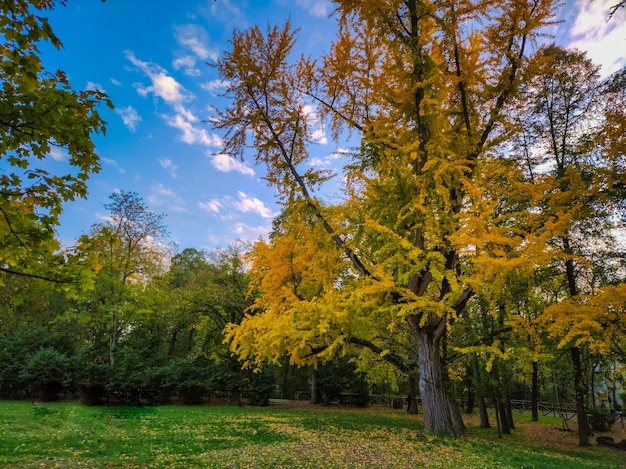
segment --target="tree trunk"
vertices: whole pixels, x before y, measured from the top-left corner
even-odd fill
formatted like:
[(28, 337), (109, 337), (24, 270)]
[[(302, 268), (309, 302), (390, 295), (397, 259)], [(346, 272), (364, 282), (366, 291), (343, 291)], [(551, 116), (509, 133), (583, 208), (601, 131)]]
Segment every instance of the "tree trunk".
[(538, 373), (538, 363), (533, 361), (532, 366), (531, 402), (532, 422), (539, 422), (539, 413), (538, 408), (539, 396)]
[(450, 413), (452, 420), (455, 435), (459, 435), (463, 433), (466, 427), (463, 421), (460, 409), (457, 403), (454, 399), (449, 399), (449, 405)]
[(596, 387), (595, 382), (595, 376), (596, 374), (595, 369), (595, 365), (592, 365), (591, 370), (591, 374), (590, 378), (591, 382), (591, 397), (592, 409), (596, 411), (596, 400), (595, 391)]
[(574, 378), (575, 396), (578, 424), (579, 446), (591, 446), (589, 436), (590, 438), (589, 424), (587, 414), (587, 408), (585, 400), (584, 375), (580, 353), (580, 349), (577, 347), (572, 347), (571, 350), (572, 361), (574, 368)]
[(501, 434), (511, 434), (511, 429), (509, 419), (507, 415), (506, 409), (506, 405), (504, 400), (500, 399), (497, 403), (500, 423), (501, 427)]
[(465, 408), (465, 413), (472, 414), (474, 410), (475, 402), (475, 392), (476, 387), (473, 379), (473, 375), (472, 371), (471, 366), (467, 368), (465, 377), (464, 381), (466, 385), (467, 389), (467, 402)]
[(494, 396), (493, 400), (494, 404), (495, 416), (496, 423), (497, 435), (498, 438), (502, 438), (502, 427), (501, 423), (502, 423), (499, 407), (499, 403), (498, 398)]
[(472, 357), (472, 368), (475, 392), (476, 394), (476, 403), (479, 411), (480, 421), (480, 428), (490, 428), (489, 418), (488, 415), (484, 389), (480, 379), (480, 373), (477, 355), (475, 353)]
[(411, 414), (418, 414), (419, 410), (418, 410), (417, 387), (416, 381), (413, 377), (409, 377), (409, 383), (411, 399), (409, 400), (407, 412)]
[(444, 375), (439, 347), (440, 343), (426, 327), (415, 327), (413, 332), (417, 342), (418, 350), (418, 364), (420, 372), (419, 388), (422, 401), (424, 416), (425, 432), (447, 434), (459, 436), (453, 424)]
[(509, 389), (508, 389), (504, 392), (506, 392), (505, 396), (505, 402), (506, 412), (507, 422), (510, 429), (515, 429), (513, 414)]
[(115, 364), (115, 352), (118, 340), (118, 322), (116, 314), (113, 318), (113, 323), (110, 330), (109, 343), (109, 364), (112, 369)]
[(316, 380), (317, 374), (315, 368), (311, 368), (311, 401), (310, 399), (311, 404), (320, 404), (322, 401), (321, 396), (318, 392)]

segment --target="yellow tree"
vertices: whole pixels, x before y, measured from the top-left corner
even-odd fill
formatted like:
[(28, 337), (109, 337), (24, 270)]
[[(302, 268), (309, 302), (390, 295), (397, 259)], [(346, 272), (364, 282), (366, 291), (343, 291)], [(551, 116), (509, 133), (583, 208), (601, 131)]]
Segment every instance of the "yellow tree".
[[(618, 248), (614, 239), (614, 217), (623, 202), (624, 168), (624, 154), (615, 131), (625, 120), (624, 110), (614, 105), (624, 91), (616, 77), (604, 84), (599, 78), (598, 69), (582, 52), (564, 50), (555, 46), (548, 46), (541, 49), (532, 60), (531, 74), (525, 79), (516, 104), (518, 139), (511, 152), (525, 165), (530, 200), (529, 233), (522, 256), (539, 266), (555, 269), (561, 278), (554, 291), (546, 291), (558, 305), (546, 309), (544, 319), (551, 334), (562, 338), (559, 347), (569, 347), (572, 359), (580, 445), (589, 445), (589, 429), (587, 417), (584, 356), (590, 349), (582, 331), (592, 334), (597, 315), (603, 316), (607, 313), (598, 288), (620, 279), (613, 272)], [(589, 314), (585, 320), (575, 312), (581, 294), (599, 294), (595, 314)]]
[[(268, 181), (277, 188), (285, 204), (297, 210), (306, 210), (334, 246), (335, 254), (350, 272), (349, 290), (337, 282), (326, 282), (324, 295), (311, 298), (298, 309), (312, 319), (320, 307), (339, 315), (362, 301), (363, 315), (387, 317), (390, 330), (401, 326), (412, 337), (419, 368), (426, 431), (456, 434), (464, 425), (448, 393), (445, 362), (445, 336), (472, 296), (470, 273), (462, 269), (461, 256), (472, 247), (457, 232), (462, 228), (461, 213), (472, 210), (466, 195), (473, 189), (476, 170), (489, 161), (505, 104), (515, 92), (527, 49), (538, 29), (551, 21), (553, 2), (548, 0), (488, 2), (461, 1), (443, 2), (408, 0), (337, 1), (338, 36), (329, 53), (318, 61), (303, 59), (296, 64), (289, 64), (295, 37), (289, 24), (282, 28), (268, 28), (265, 36), (258, 27), (234, 35), (231, 48), (217, 64), (223, 78), (230, 83), (227, 93), (232, 99), (232, 106), (222, 112), (216, 126), (226, 130), (224, 151), (242, 156), (250, 146), (268, 170)], [(301, 170), (308, 157), (312, 133), (324, 118), (337, 142), (348, 131), (361, 137), (361, 149), (354, 156), (354, 164), (346, 168), (346, 202), (340, 207), (325, 207), (312, 190), (329, 176), (316, 169)], [(244, 334), (245, 323), (231, 330), (234, 349), (241, 352), (252, 339)], [(281, 315), (274, 306), (263, 314)], [(317, 120), (306, 110), (315, 105)], [(377, 350), (376, 344), (365, 342), (364, 346)], [(309, 330), (299, 332), (304, 339)]]

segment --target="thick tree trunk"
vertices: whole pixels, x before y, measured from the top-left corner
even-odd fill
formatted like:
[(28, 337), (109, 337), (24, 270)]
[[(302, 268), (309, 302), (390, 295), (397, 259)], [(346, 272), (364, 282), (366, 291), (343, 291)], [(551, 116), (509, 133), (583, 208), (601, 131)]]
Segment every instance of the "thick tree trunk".
[(418, 348), (418, 362), (420, 373), (419, 388), (422, 401), (424, 417), (425, 432), (448, 434), (458, 436), (458, 433), (454, 426), (444, 377), (444, 373), (439, 346), (440, 342), (424, 327), (416, 327), (414, 333)]
[(585, 396), (584, 378), (584, 372), (580, 355), (580, 349), (577, 347), (572, 347), (571, 350), (572, 361), (574, 368), (574, 378), (575, 396), (578, 424), (579, 446), (590, 446), (590, 438), (589, 424), (587, 414), (587, 408)]
[(539, 421), (539, 413), (538, 408), (539, 396), (538, 373), (538, 363), (533, 361), (532, 366), (531, 405), (532, 421), (537, 422)]

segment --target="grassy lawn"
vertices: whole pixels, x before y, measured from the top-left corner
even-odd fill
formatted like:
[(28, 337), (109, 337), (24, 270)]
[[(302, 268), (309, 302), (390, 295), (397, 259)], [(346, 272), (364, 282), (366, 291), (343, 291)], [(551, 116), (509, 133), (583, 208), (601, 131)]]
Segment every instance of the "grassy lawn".
[[(419, 417), (411, 416), (402, 411), (380, 408), (354, 409), (289, 406), (267, 408), (249, 407), (195, 407), (169, 406), (137, 408), (87, 407), (73, 403), (62, 403), (35, 405), (27, 402), (0, 402), (0, 467), (21, 468), (38, 467), (51, 468), (91, 467), (236, 468), (401, 468), (406, 467), (461, 468), (626, 468), (626, 452), (598, 447), (578, 449), (576, 434), (561, 431), (559, 421), (545, 416), (539, 424), (531, 423), (526, 415), (518, 416), (517, 430), (498, 440), (494, 429), (478, 429), (471, 416), (467, 416), (468, 430), (463, 438), (457, 440), (423, 434)], [(622, 433), (614, 435), (617, 439), (623, 438)]]

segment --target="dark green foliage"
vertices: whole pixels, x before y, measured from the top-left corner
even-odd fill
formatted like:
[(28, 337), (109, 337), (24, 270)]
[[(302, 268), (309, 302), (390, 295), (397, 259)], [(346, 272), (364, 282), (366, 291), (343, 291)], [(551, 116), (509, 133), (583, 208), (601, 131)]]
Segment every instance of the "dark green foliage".
[(40, 396), (40, 400), (45, 401), (52, 401), (56, 399), (57, 393), (63, 389), (64, 385), (70, 384), (72, 372), (71, 361), (65, 354), (58, 351), (51, 347), (44, 347), (37, 350), (25, 363), (19, 374), (18, 378), (35, 390), (39, 387), (41, 391)]
[(201, 404), (209, 395), (212, 377), (210, 365), (205, 359), (197, 357), (193, 359), (182, 358), (173, 360), (165, 367), (160, 370), (163, 374), (164, 384), (167, 389), (171, 389), (179, 398), (181, 402), (187, 405), (194, 405)]
[(57, 393), (73, 382), (75, 362), (71, 359), (72, 353), (71, 338), (61, 333), (53, 332), (43, 328), (25, 328), (13, 334), (0, 338), (0, 397), (13, 399), (17, 398), (51, 400), (55, 399)]
[(253, 373), (249, 381), (249, 402), (253, 405), (265, 406), (269, 405), (269, 399), (274, 395), (277, 388), (277, 381), (272, 369), (263, 369), (257, 373)]
[(599, 409), (595, 409), (590, 411), (589, 418), (589, 422), (591, 427), (594, 431), (603, 432), (609, 431), (609, 430), (615, 422), (616, 418), (615, 414), (611, 412), (606, 408), (601, 408)]
[[(361, 406), (366, 406), (368, 402), (368, 385), (365, 374), (356, 372), (356, 366), (348, 357), (344, 357), (320, 366), (316, 373), (315, 381), (317, 394), (321, 400), (321, 403), (329, 404), (337, 400), (343, 400)], [(341, 399), (344, 394), (347, 399)]]

